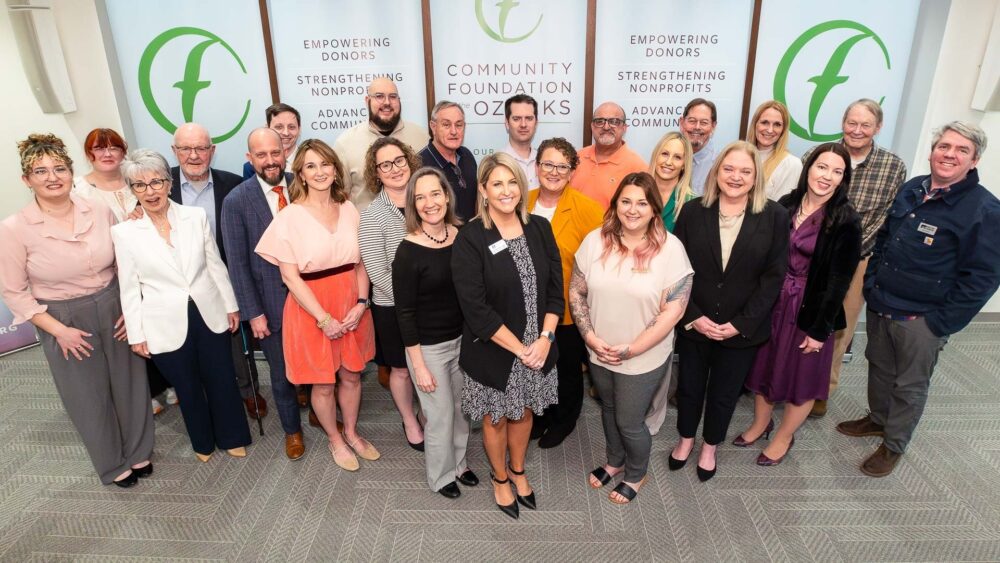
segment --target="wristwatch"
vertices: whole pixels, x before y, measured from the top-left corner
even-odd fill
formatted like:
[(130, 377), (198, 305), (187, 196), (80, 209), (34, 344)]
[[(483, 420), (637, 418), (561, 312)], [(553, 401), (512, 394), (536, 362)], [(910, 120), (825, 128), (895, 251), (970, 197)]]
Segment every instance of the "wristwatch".
[(549, 340), (551, 344), (555, 342), (555, 336), (554, 332), (546, 330), (540, 333), (540, 336), (545, 338)]
[(361, 304), (365, 306), (365, 308), (370, 308), (371, 304), (371, 303), (370, 299), (366, 298), (358, 298), (357, 300), (357, 304)]

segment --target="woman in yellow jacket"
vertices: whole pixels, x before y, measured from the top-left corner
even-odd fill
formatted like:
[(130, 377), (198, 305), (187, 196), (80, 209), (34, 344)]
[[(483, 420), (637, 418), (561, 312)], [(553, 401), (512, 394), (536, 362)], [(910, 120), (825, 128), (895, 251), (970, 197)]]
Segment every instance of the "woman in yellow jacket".
[(539, 448), (550, 448), (559, 445), (573, 430), (582, 408), (583, 392), (582, 362), (586, 360), (586, 347), (570, 316), (568, 305), (568, 290), (575, 253), (587, 234), (602, 225), (604, 212), (599, 204), (567, 184), (579, 161), (574, 147), (564, 138), (552, 138), (541, 143), (538, 149), (536, 165), (540, 186), (529, 193), (528, 208), (532, 214), (546, 219), (550, 222), (561, 257), (563, 276), (564, 296), (567, 306), (556, 332), (556, 340), (559, 352), (558, 363), (558, 404), (547, 409), (543, 415), (535, 415), (531, 438), (539, 438)]

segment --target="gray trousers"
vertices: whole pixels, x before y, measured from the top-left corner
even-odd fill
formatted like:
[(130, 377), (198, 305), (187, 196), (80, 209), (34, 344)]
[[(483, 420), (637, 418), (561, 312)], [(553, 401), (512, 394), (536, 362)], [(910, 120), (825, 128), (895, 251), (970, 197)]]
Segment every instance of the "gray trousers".
[(672, 353), (666, 364), (664, 376), (657, 388), (654, 394), (648, 410), (645, 415), (645, 423), (651, 435), (656, 436), (665, 420), (670, 395), (676, 392), (677, 386), (677, 378), (672, 377), (672, 370), (673, 364)]
[[(469, 434), (469, 420), (461, 411), (461, 398), (464, 374), (459, 366), (461, 336), (451, 341), (420, 347), (426, 367), (436, 379), (436, 389), (431, 393), (426, 393), (416, 388), (417, 397), (427, 420), (424, 430), (425, 458), (427, 481), (432, 490), (437, 491), (447, 484), (455, 481), (455, 477), (467, 469), (466, 453)], [(412, 377), (414, 370), (412, 362), (407, 352), (407, 366)]]
[(885, 434), (883, 441), (888, 450), (898, 453), (904, 453), (923, 412), (927, 398), (931, 377), (940, 352), (948, 341), (948, 337), (938, 337), (931, 332), (923, 318), (907, 321), (900, 321), (883, 318), (868, 309), (866, 316), (867, 346), (865, 354), (869, 364), (868, 398), (872, 421), (883, 426)]
[(121, 314), (119, 287), (116, 280), (93, 295), (59, 301), (39, 301), (48, 306), (47, 312), (65, 325), (93, 334), (85, 339), (95, 348), (81, 361), (71, 356), (65, 359), (55, 337), (43, 331), (39, 331), (42, 348), (47, 360), (58, 392), (68, 415), (78, 432), (102, 483), (109, 484), (133, 465), (151, 459), (154, 443), (154, 426), (144, 359), (132, 353), (127, 342), (120, 342), (114, 339), (114, 325)]
[(607, 463), (614, 467), (625, 466), (624, 480), (633, 483), (640, 481), (646, 474), (650, 455), (652, 439), (645, 422), (645, 416), (657, 387), (661, 383), (669, 362), (669, 357), (668, 361), (651, 371), (636, 375), (620, 374), (593, 363), (590, 367), (592, 380), (601, 398), (602, 420), (606, 443)]

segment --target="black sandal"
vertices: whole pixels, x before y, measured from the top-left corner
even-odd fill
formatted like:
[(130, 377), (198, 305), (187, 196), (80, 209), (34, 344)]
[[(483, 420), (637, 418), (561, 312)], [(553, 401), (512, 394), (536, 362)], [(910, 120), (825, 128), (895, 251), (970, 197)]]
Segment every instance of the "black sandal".
[[(624, 480), (613, 489), (612, 494), (616, 493), (627, 500), (623, 502), (617, 501), (609, 495), (609, 500), (616, 504), (628, 504), (637, 496), (638, 491), (629, 486)], [(641, 488), (646, 480), (646, 477), (645, 477), (637, 484)]]
[(600, 482), (600, 486), (595, 486), (587, 480), (589, 485), (590, 483), (591, 488), (596, 489), (602, 488), (606, 485), (612, 480), (612, 476), (607, 472), (603, 466), (602, 466), (590, 472), (591, 477), (592, 476)]
[[(536, 501), (533, 489), (528, 495), (522, 496), (518, 493), (515, 484), (515, 491), (516, 500), (527, 508), (534, 510), (536, 507)], [(516, 471), (508, 464), (508, 473), (518, 476), (524, 476), (526, 470)]]

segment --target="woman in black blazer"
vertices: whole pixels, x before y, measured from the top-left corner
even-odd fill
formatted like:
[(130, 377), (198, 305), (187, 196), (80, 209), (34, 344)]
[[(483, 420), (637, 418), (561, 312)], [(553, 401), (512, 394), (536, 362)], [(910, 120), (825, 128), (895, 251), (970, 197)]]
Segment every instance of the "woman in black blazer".
[(681, 439), (669, 455), (668, 466), (672, 471), (682, 468), (693, 450), (695, 433), (705, 409), (703, 435), (704, 443), (699, 456), (697, 471), (700, 480), (706, 481), (714, 476), (716, 470), (715, 447), (724, 440), (738, 397), (757, 350), (770, 336), (769, 317), (786, 271), (788, 234), (788, 215), (783, 207), (767, 199), (758, 151), (749, 143), (738, 141), (728, 145), (718, 156), (709, 173), (704, 196), (684, 206), (674, 232), (685, 246), (695, 273), (691, 298), (681, 322), (676, 348), (679, 357), (678, 398), (678, 431)]
[(779, 464), (793, 445), (795, 432), (807, 418), (816, 399), (825, 400), (828, 396), (833, 347), (824, 346), (833, 332), (846, 326), (843, 301), (860, 258), (862, 236), (860, 218), (846, 198), (851, 174), (849, 154), (841, 143), (826, 143), (813, 150), (800, 176), (797, 189), (779, 201), (791, 214), (787, 272), (771, 318), (772, 338), (759, 350), (746, 386), (755, 394), (755, 414), (753, 424), (732, 443), (746, 448), (763, 436), (768, 437), (773, 426), (772, 413), (775, 403), (786, 402), (781, 422), (772, 441), (757, 458), (757, 465), (769, 466)]
[[(529, 217), (526, 206), (528, 186), (520, 166), (507, 154), (497, 153), (482, 159), (478, 175), (477, 217), (459, 232), (453, 248), (452, 265), (454, 284), (464, 318), (460, 365), (467, 374), (462, 395), (462, 410), (472, 418), (482, 419), (484, 446), (491, 465), (495, 499), (499, 508), (514, 519), (518, 517), (518, 502), (531, 509), (535, 508), (534, 494), (523, 471), (533, 414), (557, 402), (557, 352), (553, 335), (564, 309), (560, 255), (550, 225), (543, 217)], [(516, 490), (512, 492), (508, 482), (512, 481)]]

